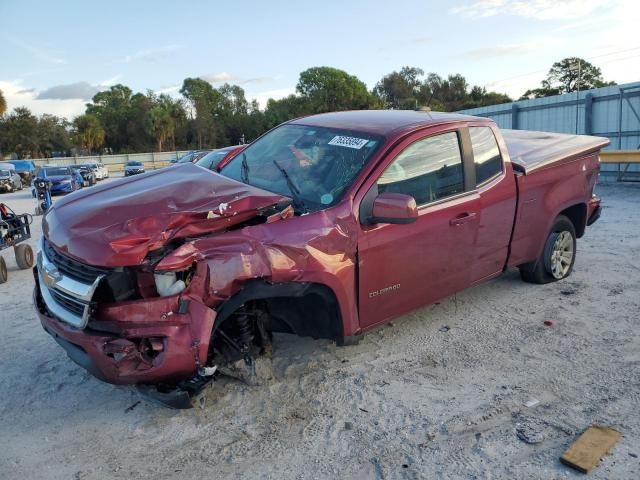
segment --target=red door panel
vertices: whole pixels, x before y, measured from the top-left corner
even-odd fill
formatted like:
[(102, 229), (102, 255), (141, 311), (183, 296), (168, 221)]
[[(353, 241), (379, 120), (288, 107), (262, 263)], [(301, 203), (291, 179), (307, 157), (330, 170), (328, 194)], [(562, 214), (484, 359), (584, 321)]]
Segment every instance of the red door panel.
[(381, 225), (363, 228), (358, 242), (359, 254), (359, 304), (361, 328), (365, 329), (465, 288), (471, 282), (471, 266), (479, 217), (479, 196), (475, 193), (469, 193), (458, 197), (422, 207), (416, 222), (406, 225)]

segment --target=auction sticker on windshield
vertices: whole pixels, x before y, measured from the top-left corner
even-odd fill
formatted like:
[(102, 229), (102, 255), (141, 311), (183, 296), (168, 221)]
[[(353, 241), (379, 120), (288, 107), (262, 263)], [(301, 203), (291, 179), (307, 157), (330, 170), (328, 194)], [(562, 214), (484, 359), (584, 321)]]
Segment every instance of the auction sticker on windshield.
[(354, 137), (344, 136), (336, 136), (327, 143), (330, 145), (334, 145), (339, 146), (356, 149), (360, 149), (370, 141), (367, 139), (362, 139)]

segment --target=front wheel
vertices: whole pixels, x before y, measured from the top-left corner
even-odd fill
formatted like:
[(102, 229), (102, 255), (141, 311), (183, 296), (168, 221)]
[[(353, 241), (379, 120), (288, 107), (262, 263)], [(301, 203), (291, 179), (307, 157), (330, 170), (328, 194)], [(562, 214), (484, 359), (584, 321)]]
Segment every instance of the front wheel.
[(535, 263), (520, 266), (520, 273), (523, 280), (531, 283), (544, 284), (560, 280), (567, 277), (571, 274), (575, 260), (576, 248), (576, 232), (573, 224), (565, 215), (560, 215), (556, 219), (547, 238), (541, 255)]

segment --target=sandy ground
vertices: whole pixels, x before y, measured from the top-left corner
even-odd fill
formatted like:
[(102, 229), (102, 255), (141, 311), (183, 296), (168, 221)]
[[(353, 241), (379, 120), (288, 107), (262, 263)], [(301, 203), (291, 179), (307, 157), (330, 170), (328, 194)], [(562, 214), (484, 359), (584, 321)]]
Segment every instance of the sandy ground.
[[(583, 478), (558, 461), (560, 455), (592, 422), (613, 426), (624, 435), (612, 452), (589, 476), (596, 479), (638, 479), (640, 447), (640, 185), (605, 184), (597, 188), (606, 205), (602, 218), (578, 244), (578, 257), (572, 277), (562, 282), (541, 287), (522, 283), (514, 270), (498, 279), (412, 313), (370, 334), (357, 346), (339, 348), (328, 342), (277, 336), (275, 343), (275, 380), (266, 386), (252, 387), (224, 378), (207, 389), (203, 408), (177, 412), (141, 402), (131, 389), (100, 383), (70, 361), (62, 349), (40, 328), (31, 306), (32, 272), (17, 270), (11, 251), (2, 252), (9, 265), (10, 282), (0, 286), (0, 419), (0, 477), (5, 479), (206, 478), (271, 478), (275, 479), (348, 478), (380, 479), (399, 478)], [(0, 197), (18, 211), (32, 211), (34, 202), (26, 191)], [(40, 235), (39, 219), (34, 226), (34, 239)], [(531, 398), (540, 401), (535, 407), (524, 406)], [(543, 320), (553, 320), (553, 327), (544, 326)]]

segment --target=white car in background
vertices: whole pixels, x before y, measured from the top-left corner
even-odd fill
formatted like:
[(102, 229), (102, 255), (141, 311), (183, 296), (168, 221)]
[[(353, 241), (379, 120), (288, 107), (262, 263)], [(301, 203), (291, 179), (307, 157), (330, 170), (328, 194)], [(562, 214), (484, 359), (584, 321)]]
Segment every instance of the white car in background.
[(102, 180), (108, 178), (109, 178), (109, 172), (107, 168), (101, 163), (96, 162), (92, 162), (92, 163), (85, 164), (90, 167), (95, 174), (96, 176), (96, 180)]
[(107, 167), (103, 164), (102, 163), (98, 163), (98, 169), (97, 178), (100, 180), (109, 178), (109, 171)]

